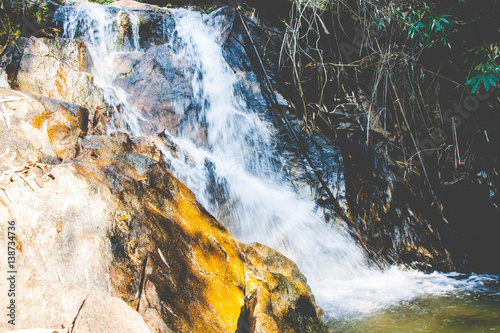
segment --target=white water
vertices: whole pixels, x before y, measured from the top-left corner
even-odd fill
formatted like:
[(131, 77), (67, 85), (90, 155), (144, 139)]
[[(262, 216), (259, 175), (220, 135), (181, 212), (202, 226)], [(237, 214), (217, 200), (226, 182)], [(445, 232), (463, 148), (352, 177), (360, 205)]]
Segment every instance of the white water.
[[(297, 193), (281, 171), (281, 166), (288, 161), (276, 151), (275, 129), (258, 114), (249, 109), (235, 88), (239, 79), (229, 67), (223, 57), (220, 42), (222, 20), (215, 15), (205, 15), (187, 10), (172, 10), (177, 24), (170, 42), (171, 48), (187, 64), (184, 76), (191, 78), (194, 104), (201, 106), (190, 115), (182, 109), (175, 111), (185, 117), (177, 137), (170, 138), (181, 150), (173, 156), (165, 149), (177, 176), (196, 194), (198, 200), (223, 222), (241, 242), (259, 242), (276, 249), (296, 262), (306, 276), (320, 306), (333, 318), (365, 313), (425, 294), (439, 294), (462, 288), (468, 284), (437, 273), (428, 275), (395, 267), (383, 272), (370, 265), (364, 253), (343, 228), (328, 226), (317, 211), (313, 200)], [(94, 61), (95, 83), (106, 89), (108, 102), (115, 107), (115, 115), (124, 126), (112, 129), (126, 131), (136, 135), (141, 135), (140, 120), (146, 120), (129, 105), (127, 92), (112, 85), (116, 75), (113, 66), (113, 59), (120, 52), (140, 52), (138, 34), (134, 36), (132, 47), (119, 48), (115, 44), (116, 33), (112, 16), (100, 5), (81, 4), (73, 7), (62, 7), (58, 15), (64, 17), (64, 33), (66, 37), (83, 39), (88, 45)], [(134, 24), (134, 34), (139, 32), (137, 16), (132, 15), (130, 19)], [(200, 128), (207, 128), (206, 140), (199, 140)]]
[(3, 68), (0, 67), (0, 87), (6, 88), (10, 88), (10, 86), (7, 79), (7, 76)]

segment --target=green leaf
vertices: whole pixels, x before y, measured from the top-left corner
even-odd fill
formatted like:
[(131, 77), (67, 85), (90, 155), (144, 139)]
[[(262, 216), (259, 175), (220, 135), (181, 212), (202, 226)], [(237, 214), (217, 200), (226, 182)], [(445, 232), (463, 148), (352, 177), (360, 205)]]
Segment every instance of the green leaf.
[(492, 75), (487, 75), (485, 78), (485, 82), (486, 81), (490, 84), (488, 85), (495, 86), (494, 76)]
[(475, 82), (480, 76), (481, 75), (477, 75), (473, 77), (466, 82), (465, 85), (469, 85)]
[(439, 21), (435, 21), (435, 25), (438, 31), (442, 31), (442, 26), (440, 22)]
[(481, 81), (482, 80), (477, 80), (477, 81), (473, 87), (472, 92), (473, 95), (477, 90), (478, 86)]

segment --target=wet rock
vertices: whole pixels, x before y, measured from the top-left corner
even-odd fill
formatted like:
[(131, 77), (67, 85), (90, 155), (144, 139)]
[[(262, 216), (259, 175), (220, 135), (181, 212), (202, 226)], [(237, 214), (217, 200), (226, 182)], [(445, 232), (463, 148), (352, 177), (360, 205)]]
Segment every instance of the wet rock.
[(248, 322), (252, 332), (292, 332), (296, 331), (305, 332), (329, 332), (325, 325), (319, 318), (321, 311), (315, 304), (315, 300), (304, 276), (293, 262), (276, 251), (261, 244), (255, 243), (243, 248), (248, 264), (245, 274), (245, 306), (248, 312)]
[(235, 8), (231, 6), (225, 6), (211, 13), (208, 18), (209, 21), (213, 22), (214, 25), (220, 26), (220, 31), (223, 32), (220, 37), (219, 41), (222, 45), (226, 41), (230, 34), (232, 29), (233, 24), (235, 17)]
[(92, 65), (85, 43), (76, 40), (62, 39), (48, 39), (31, 37), (25, 44), (20, 62), (15, 85), (17, 89), (82, 106), (89, 110), (92, 117), (96, 108), (108, 109), (102, 89), (94, 85), (92, 75), (87, 72)]
[[(242, 94), (249, 107), (255, 110), (266, 110), (268, 106), (274, 104), (274, 99), (265, 82), (265, 79), (262, 74), (261, 64), (255, 53), (254, 49), (248, 38), (247, 30), (240, 19), (236, 19), (232, 25), (231, 34), (226, 38), (223, 50), (225, 58), (229, 65), (237, 74), (240, 80), (238, 89)], [(282, 71), (279, 65), (282, 41), (280, 33), (273, 33), (274, 27), (262, 23), (258, 24), (258, 20), (251, 20), (242, 16), (246, 26), (258, 51), (270, 80), (273, 87), (278, 88), (281, 93), (282, 82), (286, 82), (284, 75), (285, 71)]]
[[(113, 18), (115, 23), (113, 31), (116, 35), (117, 39), (114, 41), (116, 49), (121, 50), (144, 50), (156, 45), (160, 45), (169, 41), (174, 29), (175, 23), (170, 11), (166, 8), (133, 1), (121, 0), (123, 1), (116, 1), (105, 7), (106, 12)], [(65, 18), (65, 11), (56, 13), (55, 20), (55, 27), (62, 31), (64, 27), (63, 22)], [(66, 10), (71, 10), (71, 7), (77, 7), (81, 5), (78, 2), (66, 5)], [(75, 38), (79, 38), (83, 35), (77, 30)], [(95, 6), (101, 6), (96, 4)]]
[(192, 92), (190, 79), (186, 72), (190, 71), (185, 66), (181, 56), (175, 54), (169, 45), (160, 45), (151, 48), (139, 58), (134, 55), (124, 55), (119, 58), (120, 72), (125, 73), (118, 78), (116, 84), (132, 94), (129, 99), (132, 106), (142, 114), (148, 121), (143, 123), (142, 129), (146, 133), (155, 135), (166, 128), (170, 133), (177, 134), (177, 127), (184, 110), (191, 108)]
[[(175, 25), (174, 19), (168, 9), (140, 3), (133, 1), (116, 1), (109, 6), (112, 7), (126, 9), (126, 14), (130, 16), (131, 14), (136, 20), (140, 37), (139, 45), (141, 49), (146, 49), (156, 45), (160, 45), (169, 41)], [(127, 20), (121, 26), (121, 31), (125, 31), (132, 28), (132, 20), (129, 25), (125, 23)]]

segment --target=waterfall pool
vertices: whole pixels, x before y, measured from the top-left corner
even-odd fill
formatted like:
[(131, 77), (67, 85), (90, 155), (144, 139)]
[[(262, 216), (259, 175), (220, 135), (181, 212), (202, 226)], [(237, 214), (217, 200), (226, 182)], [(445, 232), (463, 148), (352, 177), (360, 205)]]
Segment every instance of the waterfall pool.
[(381, 333), (404, 332), (438, 332), (442, 333), (469, 332), (487, 332), (500, 331), (500, 281), (498, 276), (483, 275), (483, 276), (472, 275), (467, 279), (472, 285), (468, 288), (439, 295), (430, 295), (422, 296), (365, 314), (356, 314), (340, 318), (326, 318), (327, 325), (335, 332), (368, 332)]

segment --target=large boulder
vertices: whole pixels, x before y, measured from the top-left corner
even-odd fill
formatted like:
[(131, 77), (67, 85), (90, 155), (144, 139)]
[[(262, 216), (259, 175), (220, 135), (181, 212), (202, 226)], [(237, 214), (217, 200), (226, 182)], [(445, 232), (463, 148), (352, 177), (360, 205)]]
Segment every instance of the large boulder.
[(172, 52), (171, 46), (161, 45), (150, 48), (143, 54), (130, 53), (121, 55), (116, 58), (115, 67), (118, 71), (117, 79), (115, 83), (129, 93), (129, 102), (134, 109), (140, 112), (146, 121), (141, 123), (141, 129), (146, 133), (155, 135), (166, 129), (175, 136), (181, 118), (184, 111), (188, 112), (196, 106), (192, 106), (193, 93), (191, 88), (190, 77), (185, 74), (190, 71), (184, 65), (181, 57)]
[(245, 308), (250, 332), (270, 333), (275, 332), (328, 332), (322, 321), (317, 317), (322, 313), (320, 309), (316, 307), (314, 298), (305, 278), (295, 263), (278, 252), (257, 242), (242, 248), (247, 264), (245, 272)]
[[(4, 89), (0, 92), (3, 104), (9, 106), (0, 127), (3, 138), (0, 153), (7, 157), (10, 168), (0, 170), (0, 220), (16, 222), (17, 308), (16, 329), (42, 327), (77, 332), (148, 332), (275, 332), (326, 332), (305, 279), (294, 264), (277, 252), (258, 244), (247, 246), (236, 241), (225, 228), (198, 203), (193, 193), (170, 173), (161, 153), (151, 139), (117, 133), (113, 136), (89, 135), (77, 139), (77, 156), (60, 165), (55, 147), (67, 137), (48, 135), (51, 122), (60, 123), (61, 113), (69, 117), (68, 124), (82, 132), (76, 113), (80, 107), (52, 100), (41, 101), (39, 97)], [(0, 324), (2, 330), (13, 329), (3, 318)], [(6, 279), (1, 279), (0, 289), (7, 290)], [(5, 240), (7, 229), (1, 228), (0, 237)], [(6, 261), (2, 261), (2, 270), (6, 271)], [(18, 142), (25, 143), (21, 150)]]
[(85, 43), (77, 40), (61, 39), (51, 39), (30, 37), (24, 44), (24, 48), (20, 62), (15, 87), (19, 90), (36, 94), (82, 106), (89, 110), (92, 117), (96, 109), (105, 110), (110, 109), (105, 101), (103, 90), (95, 85), (92, 76), (89, 72), (92, 65), (91, 59)]

